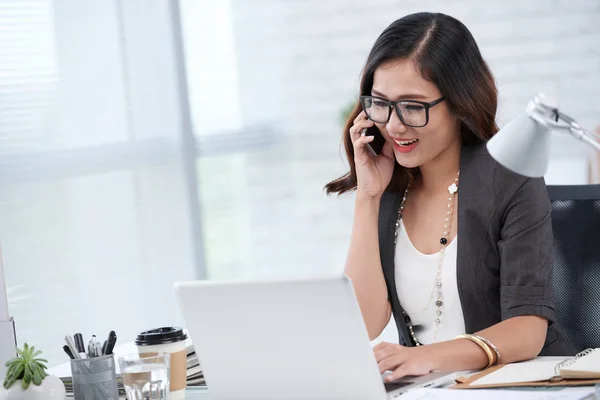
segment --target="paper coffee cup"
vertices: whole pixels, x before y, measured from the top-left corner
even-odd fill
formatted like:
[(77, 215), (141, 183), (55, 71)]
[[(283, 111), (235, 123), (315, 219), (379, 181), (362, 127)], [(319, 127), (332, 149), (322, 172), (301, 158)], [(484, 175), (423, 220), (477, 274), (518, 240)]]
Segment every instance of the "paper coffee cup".
[(181, 328), (173, 327), (164, 327), (143, 332), (138, 335), (135, 341), (139, 355), (150, 356), (157, 355), (160, 353), (170, 353), (170, 400), (180, 400), (185, 399), (185, 391), (187, 380), (187, 351), (186, 344), (187, 336)]

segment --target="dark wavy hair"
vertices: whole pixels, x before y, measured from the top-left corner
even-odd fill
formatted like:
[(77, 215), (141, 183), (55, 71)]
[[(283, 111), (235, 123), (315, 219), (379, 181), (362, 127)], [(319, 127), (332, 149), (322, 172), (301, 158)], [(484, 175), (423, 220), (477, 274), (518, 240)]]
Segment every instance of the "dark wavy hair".
[[(436, 85), (442, 93), (451, 112), (461, 120), (461, 133), (463, 145), (487, 142), (498, 130), (495, 120), (497, 108), (497, 90), (493, 76), (472, 35), (465, 25), (456, 19), (445, 14), (424, 12), (408, 15), (395, 21), (383, 31), (374, 44), (363, 69), (360, 90), (360, 95), (370, 95), (373, 84), (374, 74), (378, 66), (395, 61), (412, 61), (417, 65), (423, 77)], [(341, 194), (356, 189), (357, 182), (353, 146), (349, 132), (354, 120), (362, 110), (358, 100), (347, 120), (343, 133), (343, 142), (351, 170), (343, 176), (327, 184), (324, 188), (328, 194), (335, 193)], [(393, 175), (386, 191), (402, 191), (408, 182), (419, 177), (418, 167), (410, 170), (395, 163)]]

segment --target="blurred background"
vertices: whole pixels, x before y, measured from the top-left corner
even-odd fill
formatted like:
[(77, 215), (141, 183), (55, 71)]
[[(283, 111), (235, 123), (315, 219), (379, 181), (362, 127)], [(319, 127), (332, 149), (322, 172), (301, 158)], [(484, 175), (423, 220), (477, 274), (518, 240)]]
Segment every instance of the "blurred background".
[[(141, 330), (171, 324), (182, 324), (172, 288), (175, 281), (194, 279), (255, 279), (342, 274), (350, 233), (353, 208), (353, 196), (327, 197), (322, 186), (348, 168), (339, 149), (344, 114), (357, 97), (361, 68), (376, 37), (393, 20), (417, 11), (440, 11), (460, 19), (471, 30), (496, 77), (500, 96), (498, 120), (501, 127), (523, 110), (532, 95), (543, 91), (555, 97), (562, 109), (591, 130), (600, 124), (600, 0), (508, 0), (501, 2), (455, 0), (0, 0), (0, 233), (11, 314), (15, 317), (20, 344), (27, 341), (43, 349), (52, 364), (66, 362), (61, 339), (67, 332), (104, 335), (113, 328), (124, 342)], [(576, 140), (555, 136), (547, 183), (558, 184), (600, 182), (598, 158)], [(396, 338), (393, 329), (386, 331), (388, 341)]]

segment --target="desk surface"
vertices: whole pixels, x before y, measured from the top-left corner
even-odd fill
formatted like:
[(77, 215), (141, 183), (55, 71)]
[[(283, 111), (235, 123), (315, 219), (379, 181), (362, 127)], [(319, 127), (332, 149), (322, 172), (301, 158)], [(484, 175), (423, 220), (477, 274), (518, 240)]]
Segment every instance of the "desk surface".
[(211, 400), (211, 398), (206, 388), (190, 388), (186, 390), (186, 400)]
[[(417, 389), (402, 395), (402, 400), (425, 399), (466, 399), (464, 400), (487, 398), (493, 397), (499, 399), (529, 399), (533, 400), (544, 399), (551, 399), (555, 398), (560, 399), (597, 399), (594, 395), (594, 387), (569, 387), (567, 388), (523, 388), (486, 390), (482, 389), (462, 390), (438, 388), (439, 389)], [(205, 387), (193, 387), (186, 390), (186, 400), (218, 400), (210, 395), (209, 390)], [(539, 357), (538, 359), (545, 359), (560, 360), (565, 357)], [(457, 376), (468, 375), (469, 371), (462, 373), (458, 373)]]
[[(209, 395), (206, 388), (190, 388), (186, 390), (186, 400), (214, 400)], [(73, 398), (73, 394), (68, 394), (66, 399), (71, 399)], [(126, 400), (126, 398), (122, 396), (121, 400)]]
[[(546, 400), (555, 398), (564, 400), (571, 399), (600, 399), (600, 396), (596, 397), (594, 387), (588, 387), (544, 388), (520, 388), (498, 389), (485, 390), (481, 389), (464, 390), (437, 388), (439, 389), (418, 389), (408, 392), (401, 396), (402, 400), (431, 399), (458, 399), (465, 400), (486, 398), (503, 399), (526, 399), (537, 400), (542, 399)], [(186, 400), (219, 400), (211, 397), (207, 388), (189, 388), (186, 394)], [(539, 360), (551, 360), (560, 361), (565, 357), (538, 357)], [(456, 374), (458, 376), (468, 375), (472, 372), (464, 372)]]
[[(509, 399), (538, 400), (542, 399), (546, 400), (555, 398), (564, 400), (571, 399), (579, 399), (583, 400), (600, 399), (594, 395), (595, 392), (593, 387), (572, 387), (568, 388), (553, 388), (549, 390), (543, 388), (527, 389), (529, 388), (511, 389), (505, 389), (501, 390), (497, 389), (486, 390), (480, 389), (468, 390), (446, 389), (418, 389), (408, 392), (401, 396), (403, 400), (442, 399), (458, 399), (465, 400), (486, 398), (503, 399)], [(187, 389), (190, 391), (186, 395), (186, 400), (219, 400), (210, 396), (206, 389)]]
[[(478, 400), (483, 398), (492, 399), (501, 399), (544, 400), (555, 399), (567, 400), (574, 399), (585, 400), (600, 399), (594, 395), (594, 387), (582, 387), (574, 388), (554, 388), (550, 390), (546, 390), (543, 388), (530, 389), (526, 388), (514, 389), (491, 389), (486, 390), (480, 389), (469, 390), (447, 389), (418, 389), (408, 392), (401, 396), (402, 400), (445, 399)], [(190, 389), (186, 396), (186, 400), (219, 400), (210, 396), (206, 389)]]

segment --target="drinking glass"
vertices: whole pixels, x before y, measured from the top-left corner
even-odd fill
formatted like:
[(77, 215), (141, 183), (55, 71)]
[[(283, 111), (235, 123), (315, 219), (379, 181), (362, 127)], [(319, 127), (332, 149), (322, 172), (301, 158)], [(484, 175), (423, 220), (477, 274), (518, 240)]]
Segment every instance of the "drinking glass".
[(150, 356), (135, 354), (126, 355), (118, 358), (122, 380), (128, 400), (167, 400), (169, 391), (169, 369), (170, 357), (169, 353), (162, 353)]

